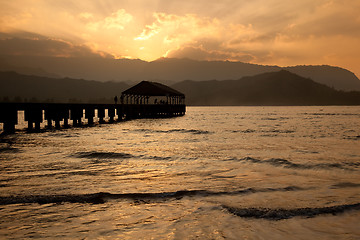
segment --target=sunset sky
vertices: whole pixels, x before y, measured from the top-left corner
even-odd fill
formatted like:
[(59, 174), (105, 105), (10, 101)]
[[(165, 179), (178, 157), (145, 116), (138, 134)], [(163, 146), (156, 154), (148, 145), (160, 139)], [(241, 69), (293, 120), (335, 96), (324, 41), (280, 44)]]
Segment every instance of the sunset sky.
[(294, 0), (290, 1), (278, 0), (178, 0), (81, 0), (77, 1), (69, 0), (0, 0), (0, 54), (60, 56), (64, 57), (79, 56), (98, 56), (120, 58), (137, 58), (150, 61), (163, 57), (189, 58), (199, 60), (225, 60), (284, 66), (295, 65), (326, 64), (342, 67), (351, 70), (360, 78), (360, 0)]

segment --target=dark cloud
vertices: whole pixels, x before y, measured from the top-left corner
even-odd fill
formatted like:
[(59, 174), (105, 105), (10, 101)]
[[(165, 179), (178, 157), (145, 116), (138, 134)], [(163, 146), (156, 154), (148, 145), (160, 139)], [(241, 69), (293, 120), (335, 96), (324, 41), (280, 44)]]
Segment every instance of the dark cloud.
[(293, 29), (293, 33), (300, 34), (305, 37), (310, 36), (326, 37), (340, 35), (351, 37), (356, 37), (356, 38), (360, 37), (360, 19), (358, 20), (354, 17), (344, 14), (337, 13), (333, 13), (333, 14), (319, 18), (314, 19), (300, 24)]
[(95, 51), (84, 45), (78, 45), (65, 41), (58, 39), (52, 39), (44, 37), (40, 35), (29, 33), (24, 32), (20, 32), (15, 34), (10, 35), (6, 33), (0, 33), (0, 53), (4, 55), (12, 55), (35, 56), (43, 56), (66, 57), (105, 57), (110, 58), (113, 56), (103, 52), (99, 52)]
[(175, 50), (172, 51), (167, 54), (167, 57), (172, 58), (188, 58), (196, 60), (227, 60), (236, 61), (249, 62), (253, 60), (254, 60), (254, 56), (250, 54), (246, 53), (239, 52), (235, 52), (232, 50), (227, 51), (221, 50), (212, 50), (204, 49), (203, 47), (187, 46), (188, 47), (183, 47), (179, 49)]

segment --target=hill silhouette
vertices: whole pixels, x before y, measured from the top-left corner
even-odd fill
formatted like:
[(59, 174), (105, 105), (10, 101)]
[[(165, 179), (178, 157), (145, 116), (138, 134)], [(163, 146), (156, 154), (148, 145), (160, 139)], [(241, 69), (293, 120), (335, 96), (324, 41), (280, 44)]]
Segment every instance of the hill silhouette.
[[(244, 77), (238, 80), (230, 80), (194, 81), (188, 80), (179, 82), (170, 86), (186, 95), (186, 101), (188, 105), (298, 105), (360, 105), (360, 92), (347, 92), (339, 91), (322, 84), (317, 83), (308, 78), (304, 78), (285, 70), (281, 70), (276, 72), (270, 72), (248, 77)], [(0, 72), (0, 101), (27, 101), (32, 102), (36, 101), (57, 102), (79, 102), (112, 103), (115, 95), (119, 96), (119, 94), (130, 86), (124, 83), (90, 81), (81, 79), (61, 78), (63, 79), (25, 75), (14, 72)]]
[(310, 79), (304, 78), (285, 70), (281, 71), (266, 73), (250, 77), (244, 77), (239, 80), (211, 81), (191, 81), (189, 80), (180, 82), (172, 86), (186, 95), (186, 102), (190, 105), (282, 105), (360, 105), (360, 92), (348, 92), (338, 91), (325, 85), (314, 82)]
[(95, 57), (73, 57), (69, 58), (53, 57), (31, 56), (12, 56), (0, 55), (0, 71), (15, 71), (19, 73), (31, 75), (40, 75), (48, 77), (67, 77), (79, 79), (91, 79), (104, 82), (106, 81), (123, 82), (134, 84), (143, 80), (158, 81), (169, 85), (184, 80), (204, 81), (214, 79), (219, 80), (238, 79), (247, 76), (252, 76), (263, 73), (278, 71), (284, 69), (306, 78), (310, 78), (315, 81), (336, 89), (349, 91), (353, 90), (360, 91), (360, 80), (351, 72), (343, 68), (327, 66), (298, 66), (282, 68), (278, 66), (270, 66), (253, 64), (240, 62), (218, 61), (199, 61), (188, 59), (182, 59), (162, 58), (152, 62), (148, 62), (137, 59), (118, 59)]
[(0, 97), (1, 95), (0, 101), (29, 101), (34, 102), (38, 101), (55, 102), (81, 102), (112, 103), (115, 95), (120, 95), (122, 91), (130, 87), (124, 83), (89, 81), (89, 80), (65, 78), (61, 79), (26, 75), (19, 74), (15, 72), (0, 72)]

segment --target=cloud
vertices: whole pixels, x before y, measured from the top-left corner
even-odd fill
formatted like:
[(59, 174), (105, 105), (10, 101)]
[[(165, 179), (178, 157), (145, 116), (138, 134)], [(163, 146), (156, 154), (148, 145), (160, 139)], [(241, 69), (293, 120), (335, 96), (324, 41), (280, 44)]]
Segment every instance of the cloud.
[(155, 20), (152, 24), (146, 25), (141, 34), (134, 39), (139, 40), (147, 40), (153, 37), (161, 37), (167, 43), (177, 40), (181, 38), (186, 38), (188, 39), (198, 35), (208, 34), (206, 33), (212, 32), (216, 24), (217, 19), (204, 18), (200, 18), (196, 15), (192, 14), (188, 14), (181, 16), (173, 14), (159, 13), (153, 13)]
[(103, 29), (112, 30), (122, 30), (132, 21), (133, 17), (132, 15), (128, 13), (123, 9), (120, 9), (115, 12), (113, 12), (110, 16), (106, 17), (105, 18), (98, 21), (91, 21), (95, 18), (94, 17), (91, 13), (82, 13), (80, 14), (80, 18), (92, 20), (88, 23), (87, 22), (87, 27), (92, 30), (98, 31)]
[[(27, 38), (11, 37), (4, 38), (7, 34), (0, 34), (2, 37), (0, 40), (0, 51), (2, 55), (11, 55), (34, 56), (41, 56), (64, 57), (104, 57), (108, 58), (113, 57), (105, 52), (95, 51), (84, 45), (76, 45), (72, 43), (62, 40), (45, 38), (46, 37)], [(28, 35), (24, 33), (17, 33), (18, 37), (19, 35)], [(37, 36), (35, 33), (33, 36)]]
[(225, 60), (235, 61), (250, 62), (256, 58), (254, 56), (248, 53), (237, 50), (231, 49), (224, 49), (220, 47), (216, 48), (205, 48), (202, 44), (198, 45), (196, 44), (193, 46), (185, 46), (178, 49), (172, 50), (166, 53), (165, 57), (174, 58), (188, 58), (196, 60), (205, 60), (209, 61), (214, 60), (220, 60), (218, 61)]
[(86, 12), (81, 12), (78, 16), (79, 18), (86, 21), (94, 18), (94, 15), (92, 13)]
[[(249, 39), (253, 38), (258, 35), (251, 25), (246, 26), (241, 24), (225, 24), (217, 18), (200, 17), (200, 16), (193, 14), (180, 15), (161, 13), (155, 13), (153, 22), (145, 26), (141, 33), (134, 40), (141, 43), (145, 47), (144, 51), (154, 51), (148, 55), (155, 55), (161, 53), (162, 56), (171, 57), (185, 57), (200, 60), (238, 60), (247, 61), (254, 60), (254, 57), (237, 44), (233, 43), (237, 41), (245, 42)], [(160, 46), (156, 48), (151, 48), (146, 46), (154, 45), (157, 42)]]
[[(211, 60), (233, 60), (248, 61), (253, 63), (289, 65), (300, 64), (326, 64), (339, 65), (360, 72), (358, 65), (360, 52), (358, 41), (360, 37), (360, 16), (358, 12), (360, 1), (322, 0), (296, 0), (292, 1), (274, 0), (226, 0), (222, 1), (212, 0), (185, 0), (181, 1), (163, 0), (136, 0), (132, 1), (114, 0), (53, 1), (41, 0), (13, 0), (3, 2), (0, 11), (0, 31), (22, 30), (48, 36), (46, 39), (64, 39), (70, 46), (61, 48), (69, 49), (73, 46), (87, 46), (88, 50), (108, 52), (119, 57), (126, 56), (148, 60), (153, 60), (163, 56), (174, 57), (184, 57)], [(84, 49), (76, 54), (86, 54)]]

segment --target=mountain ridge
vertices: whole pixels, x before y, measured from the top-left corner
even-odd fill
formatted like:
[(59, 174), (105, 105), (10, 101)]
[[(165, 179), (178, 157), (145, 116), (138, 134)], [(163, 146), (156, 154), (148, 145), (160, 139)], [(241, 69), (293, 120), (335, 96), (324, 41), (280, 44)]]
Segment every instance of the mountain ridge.
[(30, 75), (24, 75), (12, 71), (2, 72), (0, 70), (0, 97), (0, 101), (12, 101), (53, 102), (84, 102), (107, 103), (113, 103), (113, 99), (115, 95), (120, 95), (123, 90), (127, 89), (130, 86), (122, 82), (100, 82), (92, 80), (65, 78), (54, 78)]
[[(304, 78), (286, 70), (263, 73), (258, 75), (245, 77), (237, 80), (223, 80), (195, 81), (189, 80), (181, 81), (170, 86), (186, 95), (186, 101), (188, 105), (231, 105), (235, 106), (240, 105), (360, 105), (360, 92), (349, 92), (339, 91), (322, 84), (315, 82), (308, 78)], [(121, 82), (100, 82), (91, 80), (64, 78), (60, 79), (56, 78), (43, 77), (24, 75), (14, 72), (0, 72), (0, 101), (26, 101), (79, 102), (112, 103), (115, 95), (119, 96), (121, 92), (130, 87), (128, 84)]]
[[(345, 69), (326, 65), (281, 67), (277, 66), (253, 64), (249, 63), (224, 61), (201, 61), (189, 59), (162, 58), (151, 62), (147, 62), (139, 59), (117, 59), (96, 57), (86, 58), (79, 57), (75, 58), (20, 56), (8, 56), (0, 55), (0, 71), (7, 71), (11, 70), (25, 74), (29, 74), (30, 69), (41, 69), (47, 77), (51, 76), (68, 77), (78, 79), (92, 79), (104, 82), (108, 81), (134, 83), (144, 80), (157, 81), (170, 85), (187, 79), (201, 81), (215, 79), (219, 80), (236, 79), (247, 76), (252, 76), (263, 73), (277, 71), (284, 69), (297, 74), (303, 77), (308, 77), (317, 82), (322, 83), (339, 90), (360, 90), (360, 81), (355, 74)], [(27, 69), (27, 72), (21, 71), (21, 69)]]
[(213, 80), (200, 82), (188, 80), (172, 85), (177, 90), (183, 92), (186, 96), (186, 100), (189, 105), (218, 105), (222, 106), (257, 105), (349, 105), (360, 105), (360, 92), (349, 92), (339, 91), (322, 84), (313, 81), (313, 80), (299, 76), (286, 70), (265, 73), (249, 77), (244, 77), (238, 80), (229, 80), (221, 81)]

